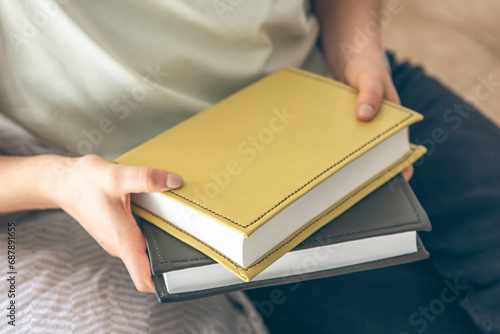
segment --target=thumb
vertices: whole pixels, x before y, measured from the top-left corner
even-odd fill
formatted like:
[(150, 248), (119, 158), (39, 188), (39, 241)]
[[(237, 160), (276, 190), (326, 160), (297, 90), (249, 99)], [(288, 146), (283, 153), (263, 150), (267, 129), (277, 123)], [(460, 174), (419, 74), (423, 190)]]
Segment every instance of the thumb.
[(147, 167), (116, 165), (113, 178), (116, 182), (115, 183), (121, 192), (126, 193), (156, 192), (169, 190), (178, 188), (182, 186), (183, 181), (180, 175), (170, 172), (158, 169)]
[(356, 86), (359, 88), (359, 94), (357, 99), (356, 108), (356, 117), (360, 120), (365, 121), (369, 121), (373, 119), (377, 113), (381, 103), (384, 93), (384, 89), (382, 80), (378, 80), (376, 76), (371, 76), (369, 73), (364, 75), (360, 76), (359, 80)]

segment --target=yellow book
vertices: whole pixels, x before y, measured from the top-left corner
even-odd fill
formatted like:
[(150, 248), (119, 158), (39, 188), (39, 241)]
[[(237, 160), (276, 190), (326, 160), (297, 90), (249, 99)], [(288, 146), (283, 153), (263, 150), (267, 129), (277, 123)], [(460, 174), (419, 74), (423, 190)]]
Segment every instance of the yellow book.
[(132, 194), (133, 212), (179, 239), (211, 257), (245, 281), (250, 280), (309, 236), (425, 154), (425, 147), (409, 144), (407, 130), (408, 126), (423, 119), (420, 114), (400, 106), (384, 101), (376, 118), (369, 123), (355, 119), (356, 90), (339, 82), (295, 68), (285, 68), (262, 79), (128, 152), (114, 161), (121, 164), (147, 166), (179, 173), (185, 181), (181, 189), (159, 193)]

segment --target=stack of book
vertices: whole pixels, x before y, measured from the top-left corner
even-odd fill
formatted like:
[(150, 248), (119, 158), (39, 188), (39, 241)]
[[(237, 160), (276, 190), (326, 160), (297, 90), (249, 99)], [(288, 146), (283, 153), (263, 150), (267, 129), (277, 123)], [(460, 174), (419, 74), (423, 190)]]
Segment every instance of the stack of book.
[(353, 116), (358, 91), (341, 83), (295, 68), (285, 68), (262, 79), (119, 157), (115, 162), (128, 165), (147, 166), (176, 172), (183, 177), (184, 183), (180, 189), (159, 193), (131, 194), (133, 209), (145, 234), (156, 292), (160, 302), (178, 301), (245, 289), (336, 275), (414, 261), (429, 257), (415, 231), (431, 229), (428, 218), (406, 181), (398, 174), (425, 153), (425, 147), (409, 144), (408, 127), (423, 118), (420, 114), (400, 106), (384, 101), (376, 118), (370, 122), (359, 121)]

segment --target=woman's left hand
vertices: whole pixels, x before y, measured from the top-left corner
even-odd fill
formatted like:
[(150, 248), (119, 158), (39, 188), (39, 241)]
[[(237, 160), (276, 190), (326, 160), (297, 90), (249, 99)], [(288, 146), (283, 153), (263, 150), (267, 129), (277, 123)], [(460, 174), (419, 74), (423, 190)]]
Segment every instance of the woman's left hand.
[[(383, 7), (383, 0), (364, 0), (356, 1), (334, 0), (313, 0), (313, 10), (319, 19), (322, 47), (326, 57), (330, 70), (336, 79), (360, 90), (355, 109), (356, 117), (363, 121), (371, 121), (376, 115), (383, 99), (400, 105), (400, 100), (387, 66), (380, 40), (380, 30), (367, 32), (367, 27), (382, 26), (377, 22), (378, 16), (372, 13), (380, 13)], [(413, 174), (413, 167), (409, 166), (402, 173), (406, 180), (410, 179)]]
[[(363, 121), (371, 121), (376, 115), (383, 99), (390, 101), (397, 104), (401, 104), (399, 97), (386, 64), (383, 53), (376, 49), (366, 49), (343, 60), (330, 64), (330, 69), (336, 79), (356, 88), (359, 89), (359, 95), (357, 100), (355, 109), (356, 117)], [(403, 176), (407, 181), (410, 180), (413, 174), (413, 166), (411, 165), (402, 172)]]

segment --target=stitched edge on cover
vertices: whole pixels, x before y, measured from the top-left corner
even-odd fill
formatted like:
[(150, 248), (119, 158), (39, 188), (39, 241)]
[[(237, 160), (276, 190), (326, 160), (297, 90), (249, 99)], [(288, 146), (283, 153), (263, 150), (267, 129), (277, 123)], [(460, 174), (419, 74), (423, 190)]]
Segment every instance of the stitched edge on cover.
[[(297, 193), (321, 176), (323, 175), (353, 155), (385, 134), (398, 127), (414, 116), (415, 115), (406, 109), (400, 106), (390, 104), (394, 107), (410, 115), (379, 134), (344, 157), (318, 174), (303, 185), (285, 197), (274, 206), (269, 209), (260, 216), (249, 223), (245, 225), (238, 223), (231, 219), (196, 202), (173, 191), (170, 191), (170, 193), (217, 216), (242, 228), (247, 228), (253, 225), (282, 204), (289, 198)], [(284, 69), (295, 74), (304, 76), (314, 80), (322, 82), (349, 91), (355, 91), (354, 89), (331, 80), (324, 78), (318, 77), (297, 71), (290, 68)]]
[[(156, 233), (153, 228), (148, 230), (151, 235), (161, 264), (180, 263), (184, 263), (212, 259), (208, 256), (189, 259), (181, 260), (168, 261), (164, 261), (161, 254), (161, 250), (158, 244), (157, 240)], [(376, 231), (381, 228), (370, 229), (347, 233), (324, 236), (308, 240), (307, 238), (302, 244), (318, 243), (321, 241), (339, 238), (342, 237)], [(406, 189), (402, 184), (401, 177), (397, 177), (397, 183), (396, 183), (404, 194), (406, 199), (408, 203), (411, 207), (416, 217), (417, 221), (410, 223), (413, 224), (422, 223), (422, 220), (413, 203), (409, 198), (408, 193)], [(395, 225), (388, 226), (384, 228), (395, 228), (405, 226), (405, 224), (397, 224)]]
[[(385, 173), (380, 175), (346, 198), (329, 210), (305, 226), (300, 230), (291, 238), (260, 260), (246, 268), (242, 267), (231, 259), (211, 246), (181, 229), (159, 216), (135, 204), (133, 204), (136, 208), (145, 212), (155, 217), (175, 229), (193, 239), (197, 241), (201, 244), (210, 249), (235, 267), (239, 271), (246, 271), (258, 265), (298, 237), (298, 236), (311, 227), (318, 221), (344, 205), (346, 202), (373, 183), (386, 176), (386, 174), (399, 167), (403, 161), (408, 158), (403, 158)], [(415, 225), (419, 222), (412, 222), (410, 223), (400, 224), (399, 226)], [(375, 229), (378, 230), (384, 230), (394, 227), (386, 227)]]

